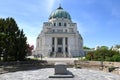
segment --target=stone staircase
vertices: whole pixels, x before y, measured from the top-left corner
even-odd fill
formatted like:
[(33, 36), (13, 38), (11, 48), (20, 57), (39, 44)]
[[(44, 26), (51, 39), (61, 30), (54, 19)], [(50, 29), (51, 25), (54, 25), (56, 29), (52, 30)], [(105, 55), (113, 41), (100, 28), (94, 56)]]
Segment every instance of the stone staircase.
[(64, 57), (64, 54), (62, 53), (56, 53), (56, 56), (54, 57)]
[(68, 53), (66, 53), (65, 57), (64, 54), (59, 52), (57, 52), (55, 56), (55, 53), (50, 53), (50, 57), (62, 58), (67, 57), (67, 58), (70, 57)]

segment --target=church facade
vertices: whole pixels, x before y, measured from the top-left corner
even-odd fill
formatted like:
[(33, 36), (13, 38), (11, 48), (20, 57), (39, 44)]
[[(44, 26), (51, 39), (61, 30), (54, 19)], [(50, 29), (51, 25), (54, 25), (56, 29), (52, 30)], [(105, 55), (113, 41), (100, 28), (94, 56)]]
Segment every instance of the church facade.
[(66, 11), (60, 6), (50, 14), (48, 22), (44, 22), (43, 24), (43, 28), (41, 32), (38, 36), (36, 40), (36, 45), (35, 54), (42, 54), (42, 56), (47, 57), (67, 57), (82, 56), (83, 54), (83, 48), (82, 50), (83, 44), (83, 39), (78, 30), (77, 29), (77, 23), (72, 22), (72, 20), (70, 14)]

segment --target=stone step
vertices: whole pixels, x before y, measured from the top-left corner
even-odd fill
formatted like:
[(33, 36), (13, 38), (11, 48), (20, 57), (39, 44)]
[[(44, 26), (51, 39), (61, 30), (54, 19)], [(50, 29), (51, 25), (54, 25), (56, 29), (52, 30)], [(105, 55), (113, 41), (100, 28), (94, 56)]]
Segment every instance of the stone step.
[(64, 57), (64, 54), (62, 53), (56, 53), (56, 57)]
[(65, 53), (65, 55), (62, 53), (56, 53), (56, 56), (55, 53), (50, 53), (50, 57), (70, 57), (68, 53)]

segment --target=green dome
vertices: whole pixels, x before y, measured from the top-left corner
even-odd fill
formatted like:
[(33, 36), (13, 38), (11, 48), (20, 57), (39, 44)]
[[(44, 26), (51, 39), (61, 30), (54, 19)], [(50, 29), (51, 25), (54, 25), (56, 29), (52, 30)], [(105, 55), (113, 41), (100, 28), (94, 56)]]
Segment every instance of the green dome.
[(56, 18), (63, 18), (71, 20), (71, 17), (69, 13), (64, 10), (63, 9), (61, 6), (58, 8), (50, 14), (49, 19)]

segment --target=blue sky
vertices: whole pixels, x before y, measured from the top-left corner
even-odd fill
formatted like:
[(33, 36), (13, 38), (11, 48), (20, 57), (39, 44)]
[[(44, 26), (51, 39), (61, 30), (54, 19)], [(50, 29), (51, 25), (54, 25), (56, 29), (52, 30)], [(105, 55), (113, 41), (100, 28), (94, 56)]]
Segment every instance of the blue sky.
[(48, 18), (51, 12), (57, 8), (58, 8), (59, 4), (71, 15), (72, 19), (72, 21), (77, 23), (78, 29), (83, 38), (84, 42), (84, 46), (87, 46), (92, 48), (98, 46), (98, 45), (101, 46), (103, 45), (111, 47), (113, 45), (120, 44), (120, 4), (120, 0), (0, 0), (0, 18), (2, 18), (13, 17), (16, 21), (19, 27), (24, 30), (24, 32), (28, 39), (28, 43), (32, 45), (32, 44), (35, 45), (36, 43), (36, 39), (42, 28), (43, 24), (43, 22), (47, 22), (48, 20)]

